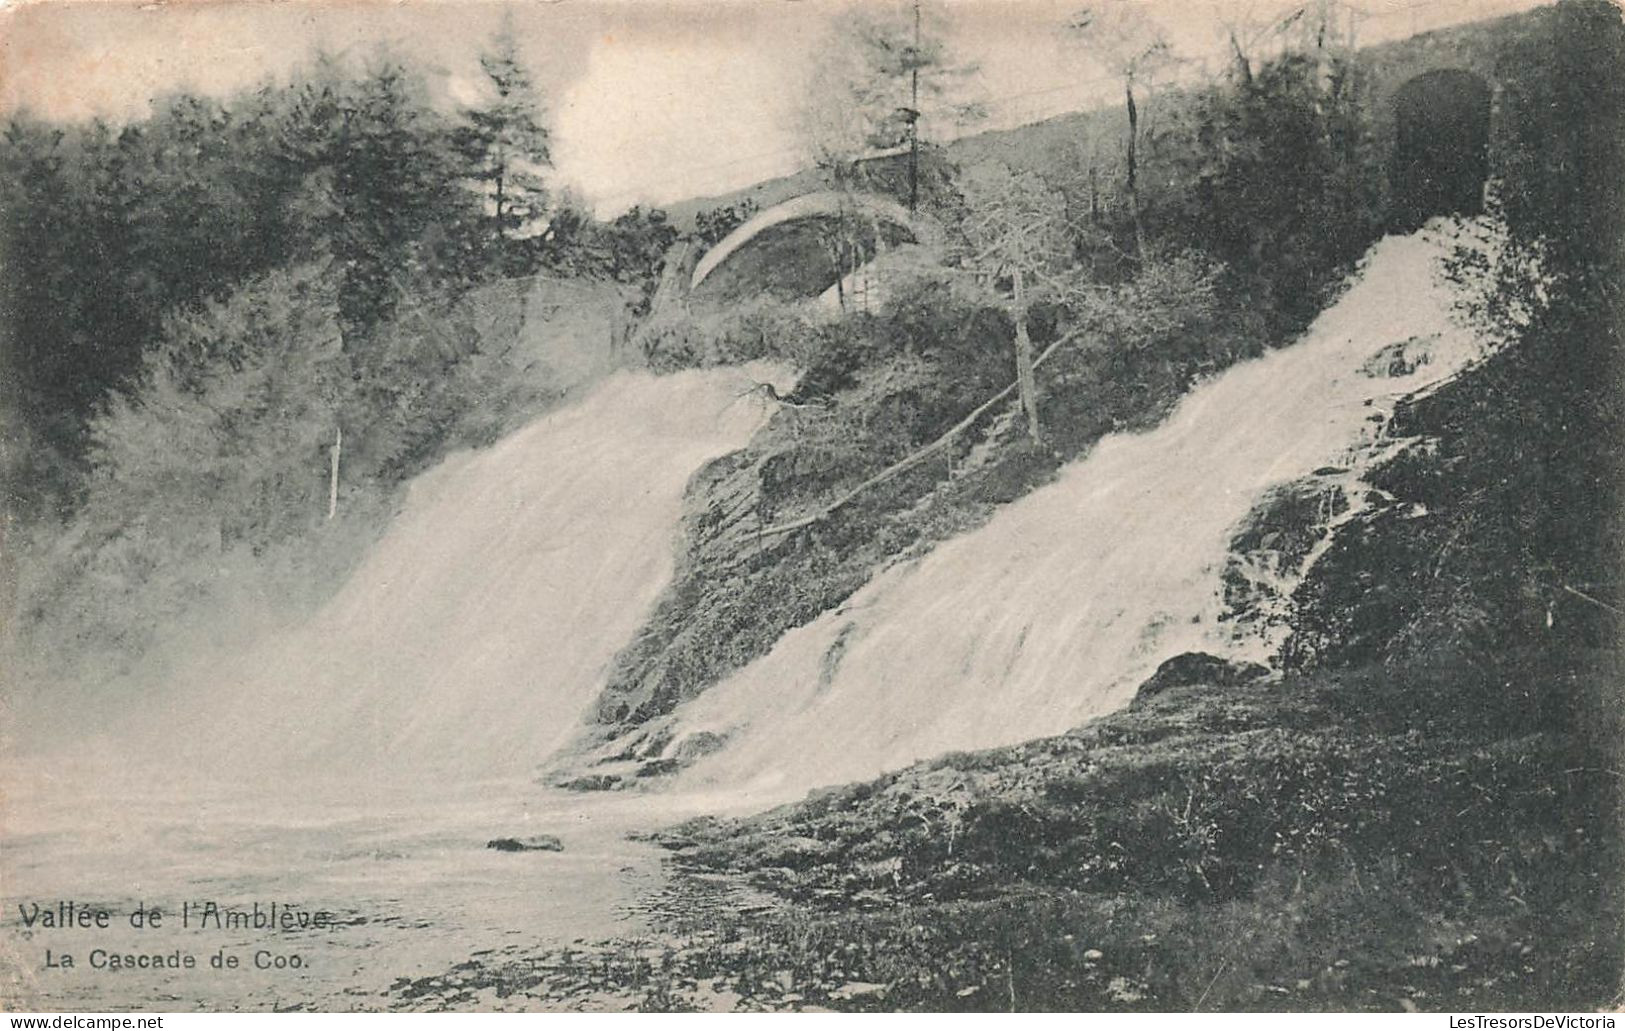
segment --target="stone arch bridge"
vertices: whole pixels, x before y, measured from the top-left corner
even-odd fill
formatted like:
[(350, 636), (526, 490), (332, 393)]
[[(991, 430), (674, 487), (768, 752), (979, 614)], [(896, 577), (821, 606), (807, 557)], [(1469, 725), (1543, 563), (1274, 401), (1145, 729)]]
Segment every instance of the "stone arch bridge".
[[(1397, 229), (1410, 229), (1436, 213), (1478, 214), (1483, 208), (1486, 182), (1496, 175), (1497, 142), (1509, 130), (1497, 122), (1499, 64), (1511, 43), (1543, 33), (1550, 9), (1536, 10), (1442, 29), (1361, 49), (1357, 59), (1370, 78), (1377, 142), (1387, 156), (1391, 221)], [(837, 283), (890, 245), (937, 242), (941, 230), (887, 196), (821, 191), (797, 196), (758, 212), (694, 261), (693, 253), (674, 282), (662, 284), (690, 297), (722, 301), (763, 294), (787, 298), (818, 296), (834, 290)], [(1097, 117), (1118, 118), (1114, 110)]]
[(693, 297), (723, 300), (749, 293), (791, 298), (819, 296), (883, 251), (905, 244), (930, 244), (939, 241), (942, 232), (930, 219), (910, 213), (901, 203), (879, 193), (820, 191), (794, 197), (756, 213), (709, 249), (687, 275), (686, 292)]

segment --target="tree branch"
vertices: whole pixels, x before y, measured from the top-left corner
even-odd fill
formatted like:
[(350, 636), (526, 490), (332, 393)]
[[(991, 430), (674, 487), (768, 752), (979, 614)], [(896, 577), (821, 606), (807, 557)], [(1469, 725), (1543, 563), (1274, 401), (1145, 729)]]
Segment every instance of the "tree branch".
[[(769, 527), (757, 532), (758, 538), (780, 535), (810, 526), (827, 518), (868, 490), (907, 471), (943, 449), (957, 436), (972, 425), (985, 413), (1016, 391), (1019, 382), (1012, 382), (971, 412), (943, 434), (923, 447), (865, 480), (825, 507), (803, 518)], [(1066, 333), (1054, 341), (1033, 361), (1033, 369), (1044, 363), (1058, 348), (1080, 336), (1084, 330), (1080, 329)]]

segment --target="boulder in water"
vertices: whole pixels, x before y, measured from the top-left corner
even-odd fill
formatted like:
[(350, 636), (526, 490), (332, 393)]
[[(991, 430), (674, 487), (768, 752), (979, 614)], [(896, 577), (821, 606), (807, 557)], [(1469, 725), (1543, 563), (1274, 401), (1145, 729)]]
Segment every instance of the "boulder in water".
[(535, 835), (523, 838), (499, 838), (488, 841), (486, 848), (507, 852), (546, 851), (558, 852), (563, 850), (563, 843), (558, 837), (551, 835)]
[(553, 785), (564, 790), (580, 792), (617, 790), (622, 786), (621, 777), (615, 774), (592, 773), (556, 780)]
[(1437, 342), (1437, 335), (1430, 337), (1411, 337), (1385, 346), (1364, 364), (1361, 371), (1366, 375), (1375, 378), (1399, 378), (1411, 375), (1421, 366), (1429, 364), (1432, 358), (1432, 348)]
[(640, 778), (666, 776), (676, 772), (682, 768), (683, 764), (676, 758), (658, 758), (645, 761), (638, 767), (636, 776)]
[(1219, 687), (1232, 687), (1258, 680), (1269, 673), (1268, 668), (1257, 663), (1230, 661), (1205, 652), (1187, 652), (1166, 660), (1137, 690), (1134, 703), (1140, 703), (1171, 688), (1195, 685), (1205, 685)]

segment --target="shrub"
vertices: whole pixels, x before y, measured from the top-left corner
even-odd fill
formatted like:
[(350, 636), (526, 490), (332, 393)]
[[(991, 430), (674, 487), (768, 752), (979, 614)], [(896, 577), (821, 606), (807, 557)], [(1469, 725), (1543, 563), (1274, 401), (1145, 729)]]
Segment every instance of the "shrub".
[(776, 359), (798, 366), (806, 365), (821, 348), (822, 336), (808, 313), (799, 307), (766, 297), (722, 310), (697, 310), (681, 307), (654, 313), (638, 330), (635, 341), (649, 367), (659, 372), (698, 367), (738, 364), (760, 359)]
[[(49, 628), (64, 639), (139, 654), (160, 629), (206, 601), (218, 569), (233, 568), (273, 544), (318, 525), (326, 510), (326, 446), (331, 444), (350, 377), (348, 360), (340, 348), (336, 302), (320, 268), (307, 266), (266, 276), (229, 299), (168, 320), (162, 347), (148, 354), (138, 389), (115, 396), (92, 424), (91, 475), (82, 508), (28, 581), (21, 607), (25, 627)], [(67, 647), (57, 657), (64, 662), (82, 648)]]
[(1369, 120), (1367, 86), (1360, 69), (1342, 59), (1290, 54), (1264, 65), (1257, 73), (1204, 94), (1198, 109), (1189, 175), (1193, 184), (1169, 213), (1170, 236), (1208, 250), (1229, 268), (1228, 288), (1236, 293), (1239, 305), (1260, 312), (1272, 334), (1293, 333), (1321, 310), (1339, 271), (1354, 262), (1382, 231), (1384, 203), (1382, 166)]

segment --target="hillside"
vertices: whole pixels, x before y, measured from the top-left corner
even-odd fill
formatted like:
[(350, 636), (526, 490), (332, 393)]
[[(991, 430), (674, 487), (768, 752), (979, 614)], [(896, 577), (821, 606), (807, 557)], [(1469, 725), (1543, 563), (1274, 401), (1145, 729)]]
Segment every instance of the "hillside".
[[(1152, 427), (1106, 434), (1029, 493), (987, 513), (986, 521), (934, 546), (926, 535), (847, 600), (771, 644), (767, 653), (653, 726), (637, 748), (645, 769), (670, 769), (700, 741), (727, 741), (721, 755), (698, 761), (682, 782), (787, 791), (879, 773), (902, 763), (956, 749), (1010, 743), (1062, 730), (1117, 706), (1167, 656), (1201, 649), (1268, 661), (1281, 644), (1267, 601), (1216, 596), (1213, 571), (1224, 566), (1236, 527), (1283, 483), (1307, 479), (1320, 508), (1288, 531), (1306, 536), (1305, 551), (1332, 525), (1331, 509), (1344, 516), (1365, 490), (1357, 481), (1367, 442), (1381, 441), (1384, 456), (1408, 442), (1386, 432), (1386, 406), (1451, 375), (1494, 344), (1452, 320), (1455, 292), (1428, 288), (1441, 259), (1474, 238), (1443, 225), (1415, 236), (1379, 242), (1339, 300), (1295, 343), (1197, 384)], [(965, 496), (985, 473), (968, 453), (950, 474), (892, 519), (901, 529)], [(717, 585), (716, 604), (753, 608), (757, 634), (773, 632), (771, 597), (728, 598), (740, 585), (732, 577)], [(1290, 593), (1297, 572), (1259, 556), (1257, 589)], [(825, 544), (850, 569), (874, 552)], [(1411, 340), (1409, 359), (1397, 369), (1386, 366), (1396, 343)], [(783, 585), (784, 571), (758, 566), (757, 583)], [(684, 647), (702, 627), (691, 615), (680, 624)], [(1044, 366), (1041, 381), (1054, 397), (1065, 391)], [(657, 693), (640, 704), (647, 713), (669, 703)], [(778, 549), (767, 543), (754, 549), (757, 563)], [(670, 669), (675, 648), (665, 644), (661, 657)], [(716, 560), (694, 574), (716, 577)], [(801, 574), (802, 599), (816, 579)]]
[[(1127, 126), (1123, 106), (1115, 103), (1093, 110), (1068, 113), (1012, 128), (977, 131), (939, 145), (941, 164), (962, 168), (993, 160), (1056, 179), (1087, 178), (1092, 164), (1102, 197), (1110, 196), (1112, 180), (1121, 173)], [(1422, 53), (1494, 48), (1499, 40), (1528, 24), (1527, 15), (1511, 15), (1461, 24), (1361, 48), (1361, 63), (1383, 75), (1414, 63)], [(752, 203), (760, 210), (827, 186), (818, 170), (809, 168), (730, 191), (671, 203), (664, 207), (673, 225), (692, 231), (699, 214)], [(1193, 90), (1177, 87), (1156, 87), (1140, 100), (1143, 138), (1142, 145), (1152, 161), (1176, 160), (1182, 141), (1178, 131)], [(902, 161), (895, 156), (874, 161), (882, 189), (897, 193), (904, 185)]]
[[(1361, 256), (1385, 231), (1413, 228), (1386, 208), (1399, 205), (1388, 151), (1391, 91), (1442, 53), (1503, 73), (1532, 106), (1548, 83), (1518, 60), (1566, 30), (1549, 11), (1376, 46), (1323, 81), (1313, 62), (1290, 57), (1261, 65), (1253, 79), (1156, 99), (1145, 118), (1140, 215), (1158, 260), (1137, 268), (1132, 211), (1121, 190), (1120, 112), (1106, 111), (956, 142), (961, 181), (990, 162), (1036, 184), (1064, 212), (1091, 212), (1083, 225), (1069, 214), (1071, 251), (1049, 270), (1089, 281), (1040, 294), (1029, 332), (1046, 361), (1035, 377), (1046, 421), (1042, 446), (1033, 446), (1012, 400), (979, 407), (1016, 379), (1009, 308), (995, 295), (970, 289), (950, 272), (916, 271), (895, 301), (828, 326), (772, 301), (743, 302), (725, 311), (653, 316), (639, 338), (651, 361), (666, 368), (777, 356), (805, 370), (801, 387), (751, 445), (708, 468), (690, 489), (676, 578), (636, 637), (614, 660), (597, 709), (602, 729), (584, 745), (588, 762), (556, 763), (555, 782), (606, 787), (673, 771), (677, 735), (670, 713), (769, 653), (782, 635), (822, 620), (820, 653), (830, 654), (840, 612), (866, 585), (984, 523), (1112, 435), (1157, 427), (1193, 387), (1238, 362), (1294, 340), (1339, 292)], [(1538, 174), (1524, 158), (1546, 144), (1502, 130), (1500, 164), (1511, 177)], [(944, 220), (964, 219), (966, 197), (933, 194)], [(698, 717), (692, 728), (707, 741), (716, 735), (732, 716)], [(1384, 314), (1404, 314), (1415, 276), (1395, 291)], [(888, 474), (922, 447), (935, 449), (931, 460)], [(1135, 675), (1109, 661), (1120, 698)], [(1378, 347), (1437, 331), (1417, 326)], [(1300, 472), (1343, 461), (1335, 449)], [(898, 169), (877, 170), (882, 189)], [(797, 525), (839, 501), (839, 510)], [(1510, 199), (1523, 187), (1502, 184)]]
[[(594, 942), (566, 952), (513, 950), (400, 986), (399, 1006), (430, 1006), (468, 991), (651, 1009), (1023, 1010), (1335, 1010), (1586, 1009), (1613, 1004), (1625, 962), (1619, 790), (1622, 391), (1620, 138), (1625, 122), (1618, 13), (1578, 2), (1537, 13), (1510, 35), (1476, 34), (1502, 78), (1486, 215), (1451, 246), (1447, 219), (1420, 229), (1322, 205), (1351, 183), (1387, 197), (1385, 157), (1356, 145), (1337, 153), (1317, 195), (1292, 163), (1291, 200), (1249, 209), (1250, 278), (1218, 277), (1211, 295), (1159, 267), (1134, 270), (1102, 308), (1060, 306), (1035, 325), (1043, 388), (1047, 447), (1021, 441), (1022, 413), (978, 416), (937, 466), (910, 466), (846, 507), (828, 503), (938, 436), (1012, 375), (987, 369), (974, 339), (1008, 339), (1011, 326), (947, 289), (886, 308), (844, 334), (810, 332), (770, 310), (685, 327), (684, 361), (727, 361), (796, 338), (805, 375), (792, 403), (754, 442), (694, 481), (677, 581), (613, 670), (600, 718), (612, 728), (571, 786), (725, 799), (734, 813), (789, 799), (766, 813), (701, 818), (657, 834), (676, 871), (655, 940)], [(1100, 524), (1084, 503), (1145, 475), (1149, 546), (1173, 569), (1189, 528), (1166, 511), (1219, 506), (1187, 473), (1244, 498), (1208, 568), (1223, 607), (1192, 625), (1165, 582), (1088, 549)], [(1291, 404), (1258, 382), (1226, 401), (1225, 385), (1315, 354), (1347, 347), (1330, 382), (1370, 381), (1344, 453), (1255, 484), (1235, 455), (1291, 451), (1340, 410), (1321, 402), (1290, 427), (1253, 427)], [(1165, 247), (1183, 239), (1243, 262), (1212, 237), (1216, 220), (1182, 221), (1179, 189), (1235, 204), (1222, 176), (1175, 184), (1148, 220)], [(1256, 191), (1282, 138), (1300, 140), (1278, 97), (1226, 123), (1244, 125), (1246, 188)], [(1293, 290), (1291, 264), (1307, 253), (1319, 319), (1300, 338), (1289, 319), (1246, 322), (1241, 306)], [(1180, 427), (1186, 407), (1243, 428), (1228, 444), (1207, 424), (1164, 465), (1144, 456), (1106, 475), (1115, 448), (1153, 447)], [(1087, 613), (1132, 611), (1138, 585), (1168, 609), (1133, 623), (1135, 640), (1111, 655), (1078, 649), (1101, 636)], [(1337, 289), (1349, 243), (1392, 231)], [(1081, 494), (1044, 519), (1021, 519), (1081, 483)], [(1436, 241), (1416, 268), (1383, 256)], [(1483, 334), (1481, 349), (1457, 346), (1447, 323)], [(1376, 117), (1354, 89), (1348, 124)], [(808, 528), (790, 539), (759, 532), (783, 524)], [(1047, 659), (1029, 678), (1023, 648)], [(1093, 346), (1064, 349), (1079, 325)], [(1532, 58), (1563, 55), (1555, 75)]]
[[(1584, 1010), (1612, 1004), (1625, 951), (1617, 758), (1622, 726), (1617, 611), (1572, 591), (1532, 608), (1519, 583), (1608, 567), (1592, 547), (1618, 538), (1619, 424), (1580, 418), (1615, 389), (1610, 378), (1550, 395), (1542, 370), (1553, 351), (1617, 346), (1617, 338), (1568, 339), (1590, 321), (1559, 309), (1539, 316), (1511, 346), (1396, 404), (1391, 424), (1407, 437), (1378, 437), (1351, 493), (1367, 493), (1361, 508), (1328, 527), (1317, 513), (1261, 504), (1229, 545), (1244, 560), (1263, 534), (1328, 536), (1292, 593), (1280, 672), (1188, 655), (1165, 664), (1126, 706), (1063, 734), (1001, 748), (952, 752), (754, 816), (698, 819), (656, 835), (680, 873), (666, 893), (664, 934), (653, 941), (597, 942), (562, 953), (511, 951), (398, 987), (397, 1004), (418, 1009), (470, 992), (659, 1009), (876, 1010)], [(1588, 527), (1582, 536), (1515, 529), (1528, 516)], [(1536, 500), (1555, 491), (1572, 500), (1570, 511), (1549, 514)], [(1090, 670), (1078, 665), (1069, 677), (1076, 691)]]

